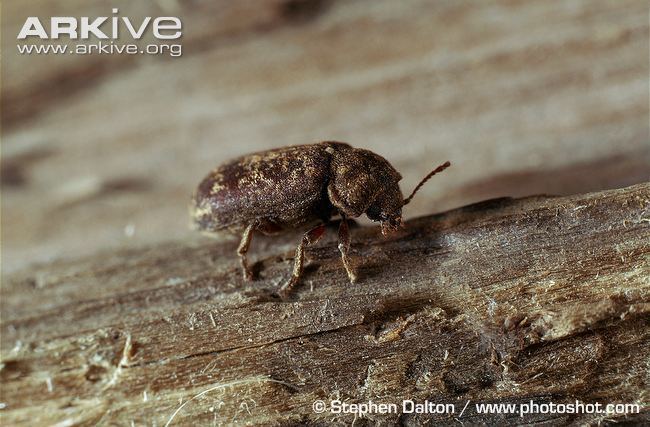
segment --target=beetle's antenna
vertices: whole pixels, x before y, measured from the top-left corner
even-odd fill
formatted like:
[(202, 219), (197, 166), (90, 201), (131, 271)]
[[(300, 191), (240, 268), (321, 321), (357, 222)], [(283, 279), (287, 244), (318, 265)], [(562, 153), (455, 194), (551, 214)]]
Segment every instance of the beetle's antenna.
[(409, 197), (406, 198), (403, 203), (403, 206), (408, 204), (412, 200), (414, 196), (421, 187), (432, 177), (436, 174), (443, 171), (451, 165), (450, 161), (446, 161), (446, 162), (442, 164), (435, 169), (422, 179), (418, 185), (415, 188)]

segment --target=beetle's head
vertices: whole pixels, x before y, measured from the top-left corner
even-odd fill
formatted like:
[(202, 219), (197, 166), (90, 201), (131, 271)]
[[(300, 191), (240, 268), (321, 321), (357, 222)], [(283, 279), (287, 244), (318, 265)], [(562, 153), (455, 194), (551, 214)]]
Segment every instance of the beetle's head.
[(401, 226), (402, 214), (403, 196), (396, 181), (395, 183), (387, 186), (377, 194), (373, 202), (369, 207), (366, 212), (367, 217), (372, 220), (380, 222), (382, 234), (387, 235), (396, 231)]
[(331, 166), (331, 180), (327, 189), (330, 202), (343, 214), (348, 217), (355, 218), (365, 213), (370, 220), (381, 222), (382, 234), (386, 234), (397, 229), (401, 223), (401, 208), (403, 204), (403, 197), (398, 184), (402, 176), (382, 157), (367, 150), (341, 147), (336, 146), (333, 154)]
[(384, 188), (378, 193), (366, 212), (368, 218), (374, 221), (379, 221), (381, 224), (382, 235), (386, 235), (395, 231), (401, 226), (401, 219), (402, 207), (409, 203), (420, 188), (427, 181), (434, 175), (442, 171), (450, 166), (450, 162), (446, 162), (439, 166), (422, 179), (413, 191), (410, 196), (404, 199), (399, 188), (398, 182), (401, 177), (397, 174), (397, 180), (390, 180), (384, 181)]
[(327, 187), (328, 197), (333, 206), (343, 215), (353, 218), (365, 213), (370, 220), (380, 222), (382, 234), (386, 235), (397, 230), (401, 226), (402, 216), (402, 207), (410, 202), (414, 195), (425, 182), (434, 175), (449, 166), (449, 161), (438, 167), (423, 179), (408, 198), (404, 199), (399, 187), (401, 176), (386, 159), (367, 150), (354, 148), (341, 144), (328, 146), (332, 157), (331, 162), (330, 182)]

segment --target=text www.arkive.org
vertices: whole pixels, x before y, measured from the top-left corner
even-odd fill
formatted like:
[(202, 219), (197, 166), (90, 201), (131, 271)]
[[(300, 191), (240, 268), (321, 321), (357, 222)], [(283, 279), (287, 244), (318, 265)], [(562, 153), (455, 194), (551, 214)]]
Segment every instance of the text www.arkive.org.
[(98, 54), (111, 55), (117, 55), (121, 54), (132, 55), (139, 55), (143, 54), (156, 55), (168, 55), (174, 57), (178, 57), (182, 55), (182, 44), (148, 44), (143, 46), (139, 46), (135, 44), (122, 44), (111, 42), (105, 43), (100, 41), (99, 43), (83, 44), (17, 44), (17, 49), (20, 54), (27, 55), (67, 54), (86, 55)]

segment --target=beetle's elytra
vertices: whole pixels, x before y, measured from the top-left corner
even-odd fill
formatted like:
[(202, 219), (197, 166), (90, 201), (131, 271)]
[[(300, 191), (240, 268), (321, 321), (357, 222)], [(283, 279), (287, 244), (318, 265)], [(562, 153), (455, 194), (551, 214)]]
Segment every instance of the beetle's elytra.
[(190, 212), (194, 228), (209, 232), (222, 231), (243, 232), (238, 251), (244, 276), (248, 280), (253, 279), (246, 257), (253, 234), (257, 232), (268, 235), (276, 234), (289, 229), (303, 228), (307, 230), (296, 250), (292, 275), (280, 290), (281, 295), (287, 293), (298, 281), (302, 272), (305, 247), (318, 241), (325, 231), (325, 224), (338, 214), (341, 219), (339, 230), (339, 248), (344, 266), (351, 282), (355, 282), (357, 277), (349, 258), (350, 237), (346, 218), (355, 218), (365, 213), (369, 219), (380, 222), (383, 235), (397, 229), (401, 223), (402, 207), (408, 203), (420, 187), (432, 176), (448, 167), (450, 162), (442, 164), (423, 179), (408, 198), (404, 199), (398, 184), (402, 177), (386, 159), (368, 150), (354, 148), (347, 143), (327, 141), (315, 144), (292, 146), (251, 154), (238, 158), (215, 169), (200, 183), (193, 196)]

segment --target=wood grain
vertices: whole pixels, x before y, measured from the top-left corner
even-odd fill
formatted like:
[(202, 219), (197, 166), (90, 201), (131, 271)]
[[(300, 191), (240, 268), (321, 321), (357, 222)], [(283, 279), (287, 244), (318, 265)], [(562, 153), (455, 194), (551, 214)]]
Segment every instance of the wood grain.
[[(628, 422), (638, 425), (648, 421), (648, 349), (650, 345), (650, 182), (627, 188), (575, 196), (493, 200), (437, 215), (413, 219), (397, 234), (384, 240), (376, 227), (353, 228), (353, 253), (362, 273), (360, 284), (349, 284), (339, 258), (334, 230), (324, 242), (306, 252), (310, 263), (301, 286), (285, 301), (272, 296), (278, 285), (289, 274), (291, 250), (298, 236), (254, 241), (253, 253), (258, 260), (259, 280), (246, 284), (241, 278), (234, 243), (176, 241), (143, 249), (111, 251), (77, 260), (37, 266), (11, 275), (4, 283), (2, 303), (2, 421), (8, 425), (182, 425), (240, 423), (266, 425), (352, 423), (353, 415), (316, 414), (311, 410), (314, 399), (354, 402), (400, 402), (405, 398), (457, 404), (456, 415), (370, 415), (355, 422), (361, 425), (417, 425), (435, 420), (436, 425), (454, 425), (464, 402), (566, 402), (635, 403), (646, 406), (640, 414), (624, 416), (538, 414), (525, 418), (525, 423), (568, 424)], [(475, 424), (507, 424), (522, 421), (518, 416), (484, 416), (470, 406), (460, 421)]]

